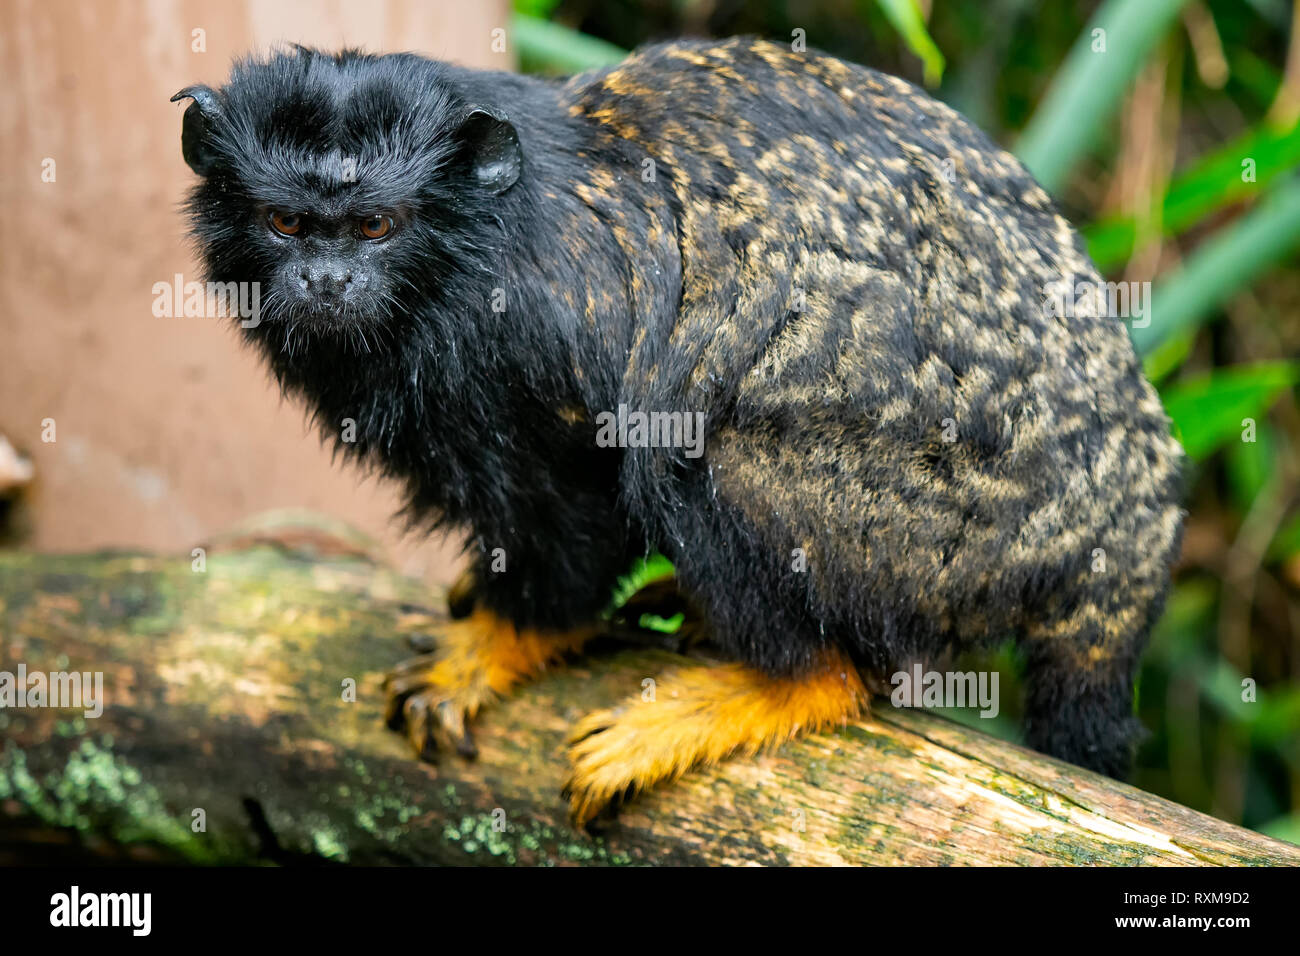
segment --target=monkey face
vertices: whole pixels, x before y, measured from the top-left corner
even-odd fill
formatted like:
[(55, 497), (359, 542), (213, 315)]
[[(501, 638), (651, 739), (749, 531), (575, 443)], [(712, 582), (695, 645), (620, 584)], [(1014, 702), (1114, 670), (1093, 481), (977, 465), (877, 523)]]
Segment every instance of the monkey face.
[(304, 192), (301, 209), (262, 208), (260, 217), (254, 212), (251, 232), (264, 234), (249, 238), (264, 248), (269, 284), (264, 302), (282, 317), (326, 329), (336, 323), (378, 321), (395, 302), (395, 277), (400, 268), (408, 217), (398, 210), (359, 211), (346, 203), (325, 202)]
[(518, 180), (523, 159), (515, 128), (496, 107), (467, 100), (441, 65), (410, 56), (325, 55), (300, 48), (264, 60), (238, 63), (229, 82), (219, 90), (193, 85), (172, 98), (192, 100), (183, 120), (182, 150), (187, 163), (202, 178), (189, 203), (194, 232), (206, 262), (209, 282), (258, 283), (262, 320), (274, 326), (306, 329), (309, 334), (351, 336), (381, 329), (437, 302), (439, 291), (483, 244), (480, 230), (495, 219), (493, 206)]

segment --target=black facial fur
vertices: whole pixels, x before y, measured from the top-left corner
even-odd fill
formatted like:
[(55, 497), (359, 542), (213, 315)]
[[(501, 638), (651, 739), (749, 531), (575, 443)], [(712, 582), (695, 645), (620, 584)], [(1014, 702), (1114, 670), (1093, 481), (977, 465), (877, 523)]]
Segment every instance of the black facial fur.
[[(343, 451), (405, 483), (413, 523), (470, 527), (479, 552), (482, 601), (517, 624), (562, 627), (593, 619), (631, 557), (654, 548), (666, 553), (725, 651), (773, 674), (797, 673), (832, 643), (865, 667), (883, 671), (1012, 634), (1030, 659), (1029, 740), (1038, 748), (1114, 774), (1124, 769), (1135, 731), (1130, 698), (1138, 653), (1161, 606), (1179, 536), (1178, 449), (1119, 321), (1104, 316), (1045, 317), (1042, 287), (1062, 279), (1101, 282), (1074, 234), (1024, 169), (953, 112), (904, 82), (824, 56), (748, 40), (651, 46), (615, 69), (559, 82), (458, 69), (410, 55), (287, 53), (239, 64), (222, 89), (187, 88), (182, 153), (201, 179), (189, 207), (210, 280), (262, 283), (262, 322), (248, 330), (286, 390), (307, 400), (321, 428)], [(595, 416), (624, 404), (643, 411), (704, 413), (706, 453), (696, 460), (673, 448), (597, 448)], [(378, 242), (358, 235), (357, 222), (389, 215), (396, 227)], [(267, 224), (273, 212), (301, 215), (301, 232), (285, 237)], [(343, 441), (345, 418), (356, 422), (355, 442)], [(508, 571), (488, 570), (499, 547)]]

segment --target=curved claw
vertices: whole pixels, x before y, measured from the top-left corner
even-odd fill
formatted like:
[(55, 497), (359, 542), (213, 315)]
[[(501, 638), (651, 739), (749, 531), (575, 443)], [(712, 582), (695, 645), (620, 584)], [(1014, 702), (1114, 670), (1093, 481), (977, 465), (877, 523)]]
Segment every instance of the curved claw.
[(454, 691), (440, 686), (431, 679), (439, 659), (433, 654), (425, 654), (402, 662), (389, 673), (384, 686), (386, 695), (385, 722), (390, 729), (405, 733), (420, 760), (435, 762), (439, 751), (452, 751), (469, 758), (477, 756), (477, 748), (469, 731), (467, 720), (470, 707), (459, 699)]

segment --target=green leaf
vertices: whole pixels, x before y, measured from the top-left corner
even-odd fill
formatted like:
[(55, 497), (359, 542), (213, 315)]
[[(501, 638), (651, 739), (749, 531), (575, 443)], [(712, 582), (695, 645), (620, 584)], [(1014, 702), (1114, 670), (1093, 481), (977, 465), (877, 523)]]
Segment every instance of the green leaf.
[(511, 19), (513, 37), (519, 52), (521, 68), (528, 72), (575, 73), (615, 64), (626, 57), (628, 52), (617, 46), (554, 23), (517, 13)]
[[(1164, 236), (1179, 234), (1212, 213), (1258, 195), (1266, 184), (1300, 165), (1300, 123), (1289, 129), (1260, 128), (1252, 131), (1226, 147), (1200, 159), (1175, 179), (1163, 198), (1160, 225)], [(1127, 260), (1133, 253), (1136, 234), (1135, 220), (1131, 217), (1117, 217), (1095, 223), (1083, 230), (1091, 257), (1100, 269), (1105, 270)], [(1243, 179), (1245, 161), (1252, 162), (1255, 182), (1248, 182)]]
[(1229, 443), (1226, 448), (1227, 473), (1234, 503), (1241, 512), (1246, 512), (1275, 472), (1278, 462), (1276, 440), (1271, 427), (1267, 421), (1257, 421), (1255, 441), (1242, 441)]
[(1246, 703), (1242, 698), (1243, 690), (1241, 674), (1223, 659), (1217, 658), (1203, 663), (1197, 682), (1204, 699), (1218, 710), (1220, 714), (1237, 724), (1250, 727), (1260, 718), (1262, 704), (1258, 701)]
[(1300, 514), (1297, 514), (1278, 532), (1268, 549), (1266, 559), (1270, 562), (1282, 561), (1300, 553)]
[(1300, 811), (1286, 816), (1276, 818), (1259, 827), (1259, 832), (1277, 839), (1300, 845)]
[(1300, 380), (1300, 363), (1268, 362), (1249, 365), (1239, 365), (1172, 385), (1163, 391), (1162, 398), (1185, 450), (1192, 460), (1203, 460), (1228, 441), (1240, 441), (1244, 419), (1253, 418), (1258, 422), (1280, 393)]
[[(1143, 67), (1149, 52), (1162, 38), (1187, 0), (1107, 0), (1094, 16), (1076, 42), (1021, 137), (1015, 152), (1049, 192), (1057, 192), (1074, 164), (1093, 145), (1104, 122), (1113, 114)], [(1104, 42), (1104, 52), (1094, 48)]]
[(942, 78), (946, 63), (943, 55), (928, 32), (920, 5), (916, 0), (877, 0), (879, 7), (912, 52), (922, 60), (926, 85), (933, 87), (938, 85)]
[(644, 630), (656, 631), (661, 633), (672, 634), (678, 632), (685, 620), (685, 613), (679, 612), (669, 619), (658, 615), (647, 613), (640, 616), (638, 626)]
[(654, 553), (646, 557), (637, 559), (627, 571), (617, 579), (611, 596), (611, 600), (603, 614), (606, 619), (628, 602), (637, 592), (651, 584), (674, 576), (675, 570), (670, 560), (661, 554)]
[(1283, 686), (1260, 694), (1257, 705), (1261, 710), (1252, 727), (1252, 737), (1260, 744), (1268, 746), (1292, 746), (1300, 735), (1300, 689)]
[(1148, 665), (1160, 664), (1167, 670), (1185, 669), (1200, 658), (1202, 646), (1213, 639), (1218, 596), (1216, 584), (1208, 579), (1195, 578), (1176, 582), (1167, 603), (1165, 612), (1155, 626), (1145, 660)]
[(559, 0), (513, 0), (512, 6), (515, 13), (538, 19), (548, 19), (559, 4)]
[(1158, 384), (1180, 367), (1189, 355), (1195, 339), (1195, 332), (1192, 330), (1171, 338), (1154, 349), (1144, 357), (1143, 366), (1146, 377), (1154, 384)]
[(1230, 65), (1230, 74), (1232, 86), (1250, 96), (1255, 101), (1253, 105), (1262, 110), (1266, 109), (1273, 103), (1282, 80), (1281, 72), (1272, 64), (1249, 49), (1237, 46), (1227, 52)]
[(1198, 678), (1199, 688), (1205, 700), (1232, 723), (1248, 728), (1252, 738), (1258, 745), (1274, 747), (1291, 743), (1295, 737), (1295, 729), (1300, 723), (1300, 689), (1284, 686), (1265, 691), (1256, 689), (1256, 699), (1252, 701), (1243, 700), (1244, 685), (1243, 675), (1220, 657), (1203, 663)]
[(1273, 187), (1253, 210), (1207, 240), (1186, 260), (1181, 268), (1161, 281), (1154, 290), (1151, 299), (1150, 322), (1145, 328), (1130, 327), (1131, 338), (1139, 353), (1146, 354), (1173, 336), (1202, 325), (1222, 303), (1300, 245), (1300, 177), (1291, 177)]

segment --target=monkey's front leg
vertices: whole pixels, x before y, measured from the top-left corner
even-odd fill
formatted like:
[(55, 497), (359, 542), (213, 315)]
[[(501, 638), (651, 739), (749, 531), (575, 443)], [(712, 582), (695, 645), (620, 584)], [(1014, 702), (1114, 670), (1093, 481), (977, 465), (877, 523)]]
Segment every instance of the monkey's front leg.
[(594, 626), (554, 632), (518, 628), (492, 611), (478, 606), (461, 619), (448, 622), (440, 630), (437, 650), (403, 662), (389, 674), (385, 684), (388, 726), (405, 732), (421, 759), (433, 760), (438, 750), (454, 750), (468, 757), (477, 754), (467, 723), (484, 704), (580, 648), (598, 632)]

